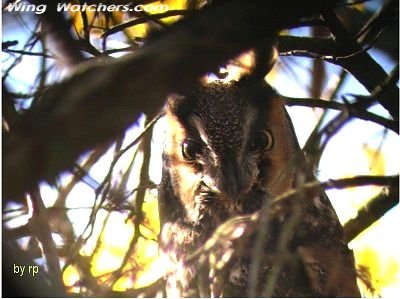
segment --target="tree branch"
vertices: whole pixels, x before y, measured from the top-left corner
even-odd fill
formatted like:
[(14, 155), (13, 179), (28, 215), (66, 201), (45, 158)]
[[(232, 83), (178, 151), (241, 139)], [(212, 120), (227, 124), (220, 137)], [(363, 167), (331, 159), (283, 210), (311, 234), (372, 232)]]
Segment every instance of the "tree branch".
[(384, 214), (392, 208), (399, 203), (399, 191), (398, 186), (399, 182), (398, 181), (388, 187), (383, 189), (381, 193), (380, 193), (369, 201), (368, 203), (358, 210), (357, 216), (344, 224), (345, 239), (349, 242), (358, 236), (362, 232), (375, 222), (381, 218)]
[[(274, 219), (278, 219), (293, 207), (287, 201), (297, 200), (299, 195), (314, 193), (317, 194), (330, 189), (342, 189), (351, 187), (372, 185), (381, 186), (391, 186), (398, 184), (399, 176), (367, 176), (359, 176), (348, 178), (336, 179), (332, 179), (322, 182), (316, 181), (308, 182), (297, 188), (288, 191), (274, 198), (269, 204), (264, 206), (263, 209), (252, 214), (245, 215), (232, 218), (220, 225), (214, 233), (203, 246), (199, 248), (187, 258), (185, 262), (189, 264), (194, 263), (201, 263), (205, 262), (205, 257), (217, 247), (227, 242), (250, 236), (258, 227), (259, 221), (266, 223)], [(236, 233), (241, 226), (241, 234)], [(312, 200), (308, 197), (303, 200)]]
[(343, 104), (338, 102), (332, 101), (328, 101), (320, 99), (306, 98), (293, 98), (285, 96), (281, 96), (281, 97), (287, 106), (302, 106), (314, 108), (317, 107), (326, 109), (330, 109), (342, 111), (348, 111), (350, 116), (351, 116), (367, 121), (371, 121), (391, 130), (398, 134), (399, 130), (399, 125), (398, 121), (391, 120), (380, 116), (365, 110), (355, 107), (350, 104)]
[[(362, 50), (360, 45), (354, 40), (350, 38), (342, 25), (335, 19), (327, 18), (333, 24), (331, 30), (340, 37), (336, 40), (329, 38), (319, 38), (284, 36), (280, 36), (278, 40), (278, 47), (280, 55), (289, 55), (323, 59), (331, 63), (341, 66), (353, 75), (369, 92), (373, 93), (378, 86), (389, 77), (382, 68), (367, 52)], [(377, 100), (388, 110), (396, 121), (398, 118), (398, 113), (397, 100), (399, 96), (399, 91), (396, 82), (391, 82)]]
[(73, 38), (70, 32), (70, 25), (62, 13), (58, 13), (56, 8), (58, 4), (57, 2), (50, 0), (28, 0), (32, 3), (36, 5), (44, 4), (48, 5), (46, 11), (41, 15), (41, 19), (44, 25), (44, 32), (51, 38), (54, 49), (52, 52), (60, 56), (64, 63), (69, 66), (73, 66), (85, 60), (77, 45), (77, 41)]
[(49, 220), (48, 213), (44, 204), (39, 190), (36, 188), (31, 194), (31, 198), (33, 209), (33, 213), (31, 218), (28, 223), (29, 226), (33, 234), (37, 237), (41, 244), (43, 249), (43, 254), (47, 264), (50, 279), (51, 279), (53, 287), (61, 291), (63, 290), (62, 278), (57, 249), (57, 247), (53, 239), (51, 229), (49, 225)]
[(311, 0), (301, 1), (289, 0), (277, 2), (233, 0), (207, 7), (201, 12), (174, 25), (165, 33), (159, 34), (146, 45), (132, 54), (110, 62), (87, 64), (81, 66), (74, 75), (67, 80), (48, 89), (44, 94), (40, 105), (30, 110), (23, 116), (4, 142), (4, 186), (3, 192), (6, 197), (15, 197), (33, 186), (40, 180), (45, 179), (51, 182), (59, 171), (71, 168), (75, 159), (81, 154), (93, 147), (108, 141), (130, 126), (142, 112), (150, 114), (159, 109), (168, 93), (189, 90), (201, 75), (216, 68), (224, 62), (245, 50), (256, 46), (266, 37), (281, 29), (289, 27), (297, 22), (303, 17), (312, 15), (337, 3), (335, 0), (325, 1)]
[[(349, 35), (346, 30), (337, 17), (332, 11), (328, 10), (323, 16), (332, 32), (335, 36), (338, 42), (342, 44), (341, 49), (358, 54), (342, 58), (336, 59), (342, 67), (351, 72), (366, 88), (371, 94), (375, 89), (375, 88), (385, 81), (388, 76), (381, 66), (375, 62), (372, 58), (366, 51), (362, 51), (361, 47), (354, 38)], [(399, 115), (398, 99), (399, 97), (399, 90), (395, 83), (391, 83), (388, 87), (386, 92), (381, 94), (378, 100), (381, 105), (386, 108), (394, 119), (398, 119)]]
[[(128, 21), (117, 25), (112, 27), (106, 31), (103, 35), (103, 38), (121, 31), (127, 28), (131, 27), (148, 22), (150, 20), (149, 17), (145, 16), (146, 17), (137, 18)], [(169, 11), (163, 13), (153, 14), (151, 16), (152, 19), (160, 19), (175, 16), (185, 16), (189, 15), (193, 13), (193, 11), (187, 10), (167, 10)]]

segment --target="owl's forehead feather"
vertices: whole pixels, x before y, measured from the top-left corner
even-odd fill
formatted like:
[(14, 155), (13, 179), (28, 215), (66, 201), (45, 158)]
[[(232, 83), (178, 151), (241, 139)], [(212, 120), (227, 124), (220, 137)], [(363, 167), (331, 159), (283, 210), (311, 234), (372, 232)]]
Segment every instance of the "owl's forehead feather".
[(195, 103), (193, 103), (193, 116), (189, 119), (193, 120), (201, 135), (205, 135), (210, 146), (218, 152), (223, 152), (228, 148), (234, 151), (239, 151), (243, 144), (243, 138), (244, 128), (250, 118), (253, 114), (247, 112), (254, 110), (238, 91), (236, 86), (232, 86), (220, 84), (213, 84), (208, 86), (197, 95), (192, 96)]
[(239, 81), (223, 82), (218, 81), (199, 86), (186, 94), (175, 98), (168, 102), (169, 109), (181, 119), (185, 119), (192, 114), (197, 114), (202, 117), (206, 115), (209, 115), (215, 118), (234, 118), (231, 116), (241, 116), (250, 107), (260, 108), (261, 106), (265, 107), (269, 105), (269, 100), (275, 93), (270, 86), (265, 83), (261, 83), (255, 84), (243, 79)]
[(228, 148), (235, 150), (240, 150), (244, 144), (243, 136), (248, 136), (252, 126), (260, 109), (264, 109), (268, 104), (268, 95), (271, 96), (271, 90), (267, 85), (249, 86), (240, 82), (223, 83), (219, 82), (214, 82), (198, 88), (185, 96), (178, 98), (170, 104), (170, 108), (175, 115), (184, 122), (188, 127), (196, 129), (202, 140), (217, 151), (222, 151)]

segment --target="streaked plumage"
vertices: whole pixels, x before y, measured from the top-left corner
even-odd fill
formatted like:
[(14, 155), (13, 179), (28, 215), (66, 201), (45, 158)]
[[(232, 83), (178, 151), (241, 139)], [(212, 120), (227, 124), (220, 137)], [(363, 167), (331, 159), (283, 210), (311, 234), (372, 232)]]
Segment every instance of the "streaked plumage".
[[(216, 82), (201, 86), (184, 96), (176, 96), (168, 101), (166, 108), (166, 131), (164, 148), (162, 181), (159, 188), (159, 205), (161, 222), (163, 226), (160, 241), (161, 252), (171, 267), (167, 277), (167, 295), (173, 297), (223, 296), (227, 297), (247, 297), (254, 238), (246, 240), (245, 249), (233, 257), (218, 275), (204, 266), (201, 271), (196, 266), (184, 264), (185, 259), (207, 240), (219, 225), (234, 216), (248, 214), (259, 210), (264, 200), (269, 200), (296, 186), (304, 178), (298, 177), (299, 169), (298, 159), (301, 155), (293, 130), (282, 102), (270, 86), (243, 78), (239, 82), (223, 83)], [(358, 296), (353, 254), (347, 247), (339, 221), (328, 199), (323, 194), (301, 202), (301, 217), (288, 243), (289, 258), (284, 263), (272, 292), (272, 296), (285, 297), (344, 296)], [(256, 295), (261, 296), (265, 282), (271, 275), (274, 263), (279, 254), (276, 249), (282, 227), (289, 220), (284, 217), (272, 221), (261, 260), (260, 280)]]

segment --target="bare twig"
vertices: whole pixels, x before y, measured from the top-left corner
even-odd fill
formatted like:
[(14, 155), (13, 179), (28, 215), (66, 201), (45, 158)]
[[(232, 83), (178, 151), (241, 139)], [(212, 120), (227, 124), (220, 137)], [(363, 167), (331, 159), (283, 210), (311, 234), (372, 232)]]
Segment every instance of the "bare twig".
[(328, 101), (320, 99), (306, 98), (294, 98), (282, 96), (282, 98), (288, 106), (297, 106), (313, 107), (311, 108), (317, 107), (326, 109), (330, 109), (342, 111), (349, 111), (350, 116), (358, 118), (367, 121), (371, 121), (391, 130), (394, 132), (398, 133), (398, 122), (393, 120), (388, 119), (365, 110), (358, 109), (350, 104), (345, 104), (333, 101)]
[(32, 217), (29, 221), (29, 226), (33, 233), (38, 239), (42, 245), (43, 253), (47, 263), (49, 274), (51, 278), (53, 285), (56, 289), (63, 290), (63, 285), (61, 275), (61, 271), (60, 264), (58, 256), (57, 247), (52, 237), (52, 233), (49, 224), (49, 220), (46, 208), (42, 200), (40, 193), (38, 189), (31, 193), (32, 211)]
[[(157, 35), (154, 39), (131, 55), (113, 61), (82, 66), (76, 74), (64, 82), (48, 89), (41, 101), (40, 107), (30, 110), (20, 121), (18, 129), (14, 130), (12, 138), (3, 146), (4, 152), (3, 168), (8, 174), (4, 182), (4, 193), (6, 197), (13, 197), (30, 188), (41, 179), (53, 180), (55, 174), (72, 166), (74, 161), (81, 153), (118, 135), (133, 123), (142, 112), (150, 113), (160, 107), (169, 93), (189, 90), (197, 80), (202, 75), (245, 50), (255, 46), (267, 35), (296, 23), (302, 16), (314, 14), (336, 3), (334, 0), (328, 1), (307, 0), (301, 2), (290, 0), (275, 2), (234, 0), (207, 7), (191, 18), (187, 18), (170, 27), (167, 33)], [(62, 156), (49, 154), (55, 146), (63, 152)], [(154, 82), (150, 88), (148, 82)], [(287, 6), (292, 8), (289, 12)]]
[(63, 61), (66, 65), (74, 67), (80, 62), (84, 61), (84, 58), (77, 46), (77, 43), (70, 33), (70, 26), (62, 13), (58, 13), (56, 8), (57, 6), (57, 2), (49, 0), (30, 0), (31, 3), (38, 5), (45, 3), (47, 7), (46, 11), (40, 16), (45, 26), (44, 30), (48, 36), (52, 39), (52, 44), (55, 48), (54, 51)]
[(2, 50), (7, 53), (12, 53), (29, 56), (37, 56), (41, 57), (54, 59), (55, 58), (51, 55), (45, 54), (41, 52), (34, 52), (22, 50), (6, 49)]
[[(368, 53), (362, 51), (357, 55), (341, 59), (333, 59), (332, 62), (338, 61), (341, 66), (351, 72), (355, 77), (358, 80), (371, 92), (380, 84), (386, 80), (388, 76), (380, 65), (375, 62), (369, 55)], [(323, 15), (331, 32), (335, 35), (338, 42), (342, 44), (341, 49), (355, 53), (361, 50), (361, 47), (354, 38), (351, 37), (337, 17), (332, 11), (328, 10)], [(395, 120), (399, 118), (399, 110), (397, 102), (399, 95), (399, 89), (394, 83), (387, 86), (387, 92), (381, 94), (378, 100), (389, 112)]]
[[(287, 208), (291, 208), (292, 204), (287, 204), (288, 201), (295, 200), (299, 195), (304, 194), (313, 193), (317, 194), (330, 189), (342, 189), (351, 187), (372, 185), (383, 186), (388, 186), (396, 184), (399, 179), (399, 175), (391, 176), (367, 176), (358, 176), (350, 178), (333, 179), (322, 182), (316, 181), (309, 182), (302, 185), (295, 189), (290, 190), (274, 198), (269, 205), (265, 205), (263, 209), (252, 214), (242, 216), (238, 216), (231, 219), (220, 225), (214, 233), (205, 244), (189, 256), (185, 262), (189, 264), (200, 262), (204, 262), (204, 258), (198, 258), (206, 256), (213, 250), (215, 246), (219, 246), (219, 242), (225, 242), (229, 240), (233, 240), (251, 235), (257, 229), (259, 221), (266, 223), (274, 219), (279, 218), (282, 214), (286, 213)], [(239, 235), (234, 233), (238, 224), (242, 225), (244, 233)]]
[[(293, 55), (314, 58), (323, 59), (331, 63), (339, 65), (348, 71), (362, 84), (372, 93), (373, 93), (377, 86), (383, 82), (389, 77), (384, 71), (381, 66), (374, 61), (370, 55), (361, 48), (355, 40), (350, 37), (344, 28), (337, 19), (330, 14), (328, 18), (333, 31), (337, 36), (337, 41), (330, 38), (318, 38), (283, 36), (279, 36), (279, 51), (281, 55)], [(397, 105), (398, 93), (398, 88), (394, 82), (387, 85), (387, 90), (376, 99), (390, 112), (394, 119), (398, 119), (398, 109)]]
[[(143, 205), (147, 188), (139, 188), (137, 192), (134, 207), (135, 205), (134, 211), (131, 212), (128, 218), (135, 216), (134, 221), (134, 234), (131, 240), (128, 248), (121, 263), (119, 268), (113, 272), (111, 277), (109, 281), (110, 286), (113, 286), (120, 277), (124, 268), (128, 262), (131, 256), (135, 249), (138, 240), (141, 235), (140, 226), (143, 221), (143, 216), (142, 205)], [(139, 186), (144, 186), (149, 184), (149, 170), (151, 147), (151, 141), (152, 135), (151, 124), (154, 124), (154, 118), (146, 126), (147, 130), (145, 130), (146, 134), (142, 135), (143, 137), (142, 141), (140, 145), (143, 156), (143, 160), (141, 169), (140, 173), (140, 177)]]

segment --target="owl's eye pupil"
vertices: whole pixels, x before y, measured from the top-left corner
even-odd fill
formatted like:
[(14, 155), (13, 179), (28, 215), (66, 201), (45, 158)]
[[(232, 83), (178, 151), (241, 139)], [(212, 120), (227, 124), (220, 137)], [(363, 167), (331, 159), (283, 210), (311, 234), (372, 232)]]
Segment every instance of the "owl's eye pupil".
[(181, 145), (182, 155), (187, 161), (192, 161), (196, 160), (197, 155), (199, 154), (201, 150), (201, 146), (196, 142), (195, 141), (190, 139), (186, 139)]
[(257, 135), (253, 138), (251, 145), (251, 149), (254, 150), (260, 150), (267, 151), (271, 150), (274, 145), (274, 138), (271, 131), (269, 130), (261, 130), (263, 131), (259, 131)]

